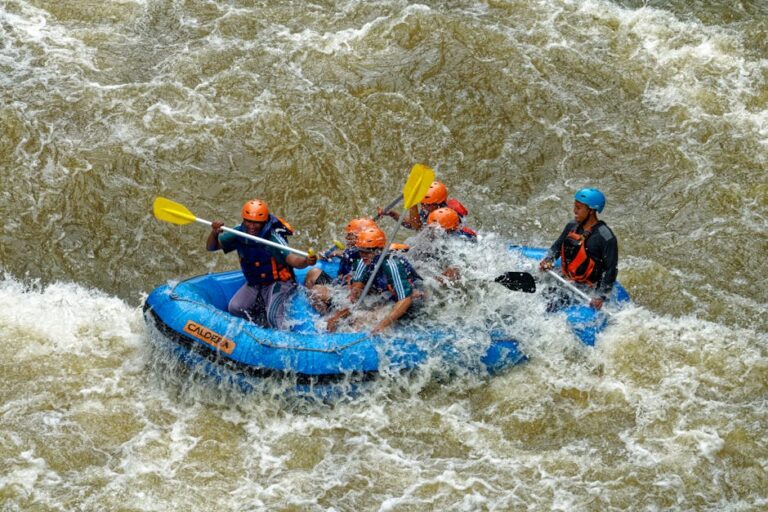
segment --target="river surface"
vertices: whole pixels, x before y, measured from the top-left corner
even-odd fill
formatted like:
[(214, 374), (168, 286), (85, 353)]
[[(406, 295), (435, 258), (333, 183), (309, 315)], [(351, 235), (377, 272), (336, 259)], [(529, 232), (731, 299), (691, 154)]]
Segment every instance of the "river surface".
[[(403, 1), (3, 0), (0, 6), (0, 332), (6, 346), (0, 362), (0, 511), (421, 510), (658, 510), (755, 511), (768, 507), (768, 1), (618, 0)], [(543, 299), (491, 285), (466, 286), (439, 312), (441, 322), (459, 318), (468, 328), (463, 343), (471, 345), (484, 311), (514, 306), (518, 317), (509, 322), (531, 360), (492, 378), (433, 368), (416, 375), (384, 377), (359, 396), (328, 403), (295, 398), (279, 382), (249, 395), (194, 378), (155, 352), (141, 313), (142, 298), (162, 282), (238, 266), (234, 256), (205, 252), (205, 226), (158, 223), (150, 209), (156, 195), (179, 201), (201, 218), (236, 223), (242, 202), (257, 196), (296, 228), (295, 247), (327, 247), (348, 221), (394, 199), (416, 162), (428, 164), (470, 211), (466, 224), (480, 232), (480, 243), (467, 257), (470, 274), (481, 280), (520, 267), (504, 250), (506, 242), (548, 247), (571, 216), (573, 192), (594, 185), (606, 193), (609, 203), (601, 216), (620, 238), (620, 278), (634, 304), (616, 313), (594, 348), (582, 347), (559, 316), (543, 316)]]

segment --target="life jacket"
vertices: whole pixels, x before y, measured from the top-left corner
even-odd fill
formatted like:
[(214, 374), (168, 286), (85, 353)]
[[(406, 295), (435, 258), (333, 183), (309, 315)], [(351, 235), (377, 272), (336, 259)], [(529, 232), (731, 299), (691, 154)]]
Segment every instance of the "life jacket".
[[(237, 247), (241, 268), (249, 286), (263, 286), (272, 284), (279, 281), (295, 281), (295, 276), (292, 268), (277, 260), (272, 254), (268, 246), (251, 240), (243, 239)], [(266, 239), (274, 232), (284, 236), (292, 235), (293, 231), (287, 223), (270, 214), (268, 220), (257, 236)], [(240, 225), (236, 229), (245, 233), (244, 227)]]
[[(592, 230), (586, 230), (581, 234), (577, 234), (578, 225), (572, 231), (568, 233), (561, 247), (561, 262), (562, 272), (564, 276), (573, 281), (586, 284), (591, 286), (595, 284), (590, 278), (595, 270), (596, 262), (586, 253), (586, 244), (587, 240), (592, 233)], [(601, 220), (593, 228), (599, 227)]]
[(472, 229), (465, 227), (460, 228), (462, 229), (457, 230), (457, 236), (464, 238), (470, 241), (477, 241), (477, 233)]
[(464, 217), (468, 215), (468, 211), (466, 207), (455, 198), (449, 198), (446, 202), (446, 206), (452, 209), (458, 213), (460, 217)]

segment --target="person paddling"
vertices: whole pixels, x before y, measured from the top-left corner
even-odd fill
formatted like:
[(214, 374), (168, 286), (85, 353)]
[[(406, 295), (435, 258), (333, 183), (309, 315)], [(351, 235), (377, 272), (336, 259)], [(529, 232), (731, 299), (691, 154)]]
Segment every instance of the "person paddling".
[[(372, 290), (384, 294), (389, 294), (395, 304), (386, 316), (375, 325), (371, 333), (376, 334), (381, 332), (402, 317), (409, 309), (413, 303), (415, 293), (413, 281), (409, 279), (408, 267), (399, 256), (388, 254), (382, 266), (381, 272), (376, 275)], [(361, 231), (358, 235), (356, 243), (360, 256), (352, 276), (351, 287), (349, 298), (352, 303), (357, 301), (386, 244), (386, 235), (379, 228), (368, 228)], [(337, 329), (339, 321), (351, 315), (351, 308), (345, 308), (332, 316), (327, 322), (328, 331), (333, 332)]]
[(441, 207), (431, 212), (427, 218), (427, 225), (431, 227), (438, 227), (444, 230), (449, 237), (461, 238), (473, 242), (477, 242), (477, 235), (475, 231), (461, 225), (461, 217), (456, 211), (448, 207)]
[(356, 218), (349, 221), (345, 228), (345, 238), (346, 246), (342, 252), (336, 249), (325, 258), (339, 257), (339, 268), (336, 279), (334, 279), (319, 268), (314, 268), (307, 272), (304, 284), (307, 288), (311, 288), (316, 285), (324, 285), (332, 283), (338, 284), (342, 282), (348, 283), (351, 272), (360, 256), (358, 250), (355, 245), (358, 233), (362, 230), (368, 228), (379, 228), (374, 220), (369, 218)]
[(474, 231), (466, 227), (462, 227), (460, 216), (452, 208), (442, 207), (431, 212), (427, 219), (427, 226), (430, 230), (429, 236), (436, 242), (444, 243), (433, 243), (429, 254), (425, 259), (435, 261), (441, 273), (435, 280), (445, 285), (460, 279), (460, 270), (452, 261), (451, 248), (446, 245), (447, 240), (456, 239), (472, 242), (477, 242), (477, 236)]
[(336, 257), (340, 259), (338, 272), (335, 279), (319, 268), (310, 269), (307, 273), (304, 283), (309, 291), (310, 302), (314, 308), (322, 313), (326, 313), (331, 305), (331, 290), (328, 285), (348, 285), (351, 279), (351, 274), (360, 257), (356, 244), (357, 237), (360, 231), (367, 228), (379, 228), (374, 220), (367, 218), (354, 218), (345, 226), (346, 238), (346, 247), (343, 251), (335, 250), (327, 257)]
[[(419, 205), (415, 205), (408, 211), (408, 215), (403, 221), (403, 226), (414, 230), (420, 230), (427, 222), (429, 214), (440, 208), (450, 208), (455, 211), (462, 218), (467, 215), (468, 211), (459, 201), (453, 198), (448, 198), (448, 191), (446, 186), (440, 181), (433, 181), (424, 197)], [(400, 218), (399, 213), (394, 211), (381, 212), (380, 210), (379, 215), (387, 215), (396, 220)]]
[[(296, 282), (293, 268), (301, 269), (315, 264), (318, 258), (314, 255), (302, 256), (285, 252), (269, 246), (222, 231), (223, 222), (214, 220), (211, 224), (211, 230), (206, 243), (207, 250), (213, 252), (219, 250), (228, 253), (234, 250), (238, 252), (240, 263), (246, 282), (229, 301), (228, 310), (230, 314), (265, 324), (269, 327), (279, 329), (283, 328), (286, 301), (296, 290)], [(245, 203), (241, 211), (243, 222), (233, 229), (282, 245), (287, 246), (286, 236), (292, 235), (293, 231), (288, 224), (270, 213), (267, 204), (263, 201), (255, 199)]]
[[(618, 251), (617, 238), (607, 224), (597, 218), (597, 214), (602, 212), (606, 203), (606, 198), (602, 192), (594, 188), (584, 188), (575, 193), (573, 209), (574, 220), (568, 223), (539, 265), (541, 271), (551, 270), (558, 256), (561, 260), (561, 273), (567, 279), (592, 291), (597, 295), (589, 302), (593, 308), (600, 309), (611, 292), (617, 277)], [(570, 303), (570, 297), (559, 294), (549, 305), (549, 310), (554, 310)]]

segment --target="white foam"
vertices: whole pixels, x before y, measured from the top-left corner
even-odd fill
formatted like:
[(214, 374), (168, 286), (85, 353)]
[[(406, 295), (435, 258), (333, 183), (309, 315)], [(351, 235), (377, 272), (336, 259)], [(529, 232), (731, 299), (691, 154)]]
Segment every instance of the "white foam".
[(50, 470), (45, 460), (40, 457), (35, 456), (34, 450), (28, 450), (23, 452), (14, 460), (10, 461), (6, 461), (7, 467), (0, 475), (0, 491), (12, 488), (26, 498), (33, 496), (37, 486), (52, 486), (61, 482), (62, 478), (56, 473)]
[(756, 60), (746, 55), (739, 33), (719, 26), (709, 26), (694, 20), (681, 20), (669, 11), (647, 7), (636, 9), (628, 9), (600, 0), (580, 2), (580, 11), (603, 20), (613, 19), (620, 22), (619, 31), (639, 40), (639, 48), (632, 58), (645, 64), (653, 74), (644, 93), (646, 105), (656, 110), (664, 111), (674, 106), (685, 107), (694, 118), (708, 118), (714, 115), (709, 107), (701, 102), (710, 94), (724, 110), (722, 117), (741, 131), (754, 133), (761, 144), (768, 144), (768, 115), (764, 110), (752, 112), (746, 105), (746, 99), (761, 87), (768, 64), (768, 59)]
[(117, 340), (120, 345), (135, 346), (142, 344), (143, 324), (139, 311), (121, 300), (99, 291), (86, 288), (75, 284), (58, 282), (45, 286), (25, 284), (6, 275), (0, 282), (0, 326), (23, 337), (26, 342), (17, 344), (14, 354), (19, 357), (47, 355), (53, 352), (68, 352), (109, 351), (109, 344)]

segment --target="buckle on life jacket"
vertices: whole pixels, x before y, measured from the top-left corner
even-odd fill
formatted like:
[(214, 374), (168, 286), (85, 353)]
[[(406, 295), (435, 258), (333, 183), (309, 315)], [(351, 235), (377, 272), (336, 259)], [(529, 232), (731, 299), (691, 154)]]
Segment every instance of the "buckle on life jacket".
[(563, 242), (562, 249), (563, 255), (565, 260), (570, 261), (574, 260), (577, 256), (585, 241), (583, 236), (573, 232), (569, 232)]
[(594, 284), (589, 278), (592, 274), (595, 268), (595, 261), (586, 253), (586, 240), (589, 235), (589, 231), (581, 235), (573, 231), (566, 236), (561, 247), (561, 265), (563, 274), (568, 278), (576, 282), (589, 284), (590, 285)]

